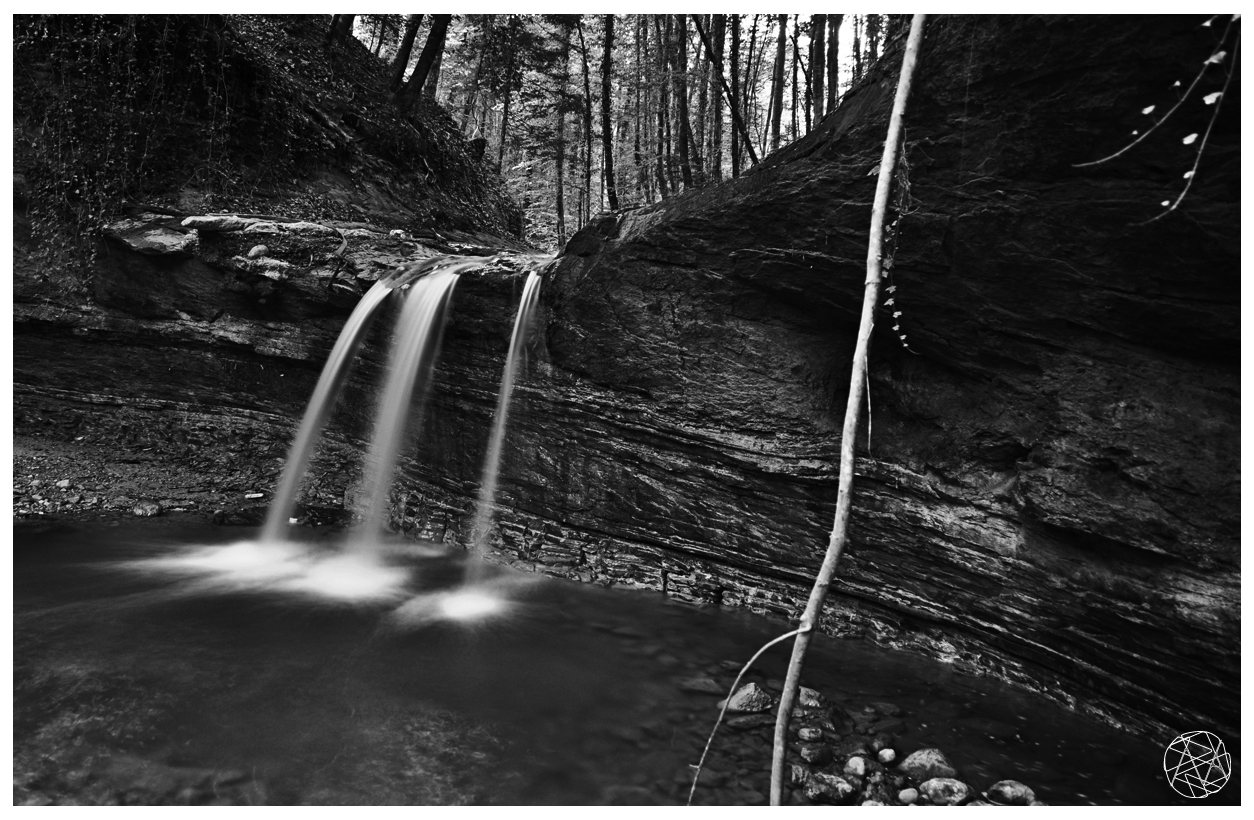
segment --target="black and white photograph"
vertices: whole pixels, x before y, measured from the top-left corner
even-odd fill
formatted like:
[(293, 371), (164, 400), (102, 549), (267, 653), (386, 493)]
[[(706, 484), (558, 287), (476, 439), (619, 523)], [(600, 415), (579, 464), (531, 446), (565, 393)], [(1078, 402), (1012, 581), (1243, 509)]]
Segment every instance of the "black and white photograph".
[(405, 14), (17, 13), (11, 14), (12, 757), (14, 806), (704, 807), (755, 806), (1237, 806), (1241, 805), (1241, 14), (624, 13), (605, 12)]

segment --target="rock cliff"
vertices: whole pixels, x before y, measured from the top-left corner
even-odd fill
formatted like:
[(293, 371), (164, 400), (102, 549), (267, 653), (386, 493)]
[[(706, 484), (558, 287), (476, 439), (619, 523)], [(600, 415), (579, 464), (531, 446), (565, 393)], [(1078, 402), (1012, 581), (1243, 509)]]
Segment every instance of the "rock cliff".
[[(973, 673), (997, 675), (1154, 736), (1201, 727), (1239, 738), (1239, 80), (1230, 89), (1188, 197), (1174, 214), (1141, 226), (1178, 192), (1195, 153), (1179, 136), (1205, 130), (1212, 110), (1197, 101), (1134, 150), (1106, 165), (1073, 168), (1122, 147), (1148, 103), (1168, 101), (1174, 80), (1189, 82), (1215, 45), (1202, 17), (938, 17), (929, 26), (908, 125), (905, 215), (870, 357), (870, 424), (859, 433), (852, 536), (821, 627), (945, 658)], [(516, 391), (502, 469), (494, 547), (502, 560), (582, 580), (657, 588), (687, 598), (796, 617), (825, 549), (835, 501), (839, 437), (863, 282), (870, 201), (898, 60), (890, 54), (810, 136), (768, 158), (749, 175), (650, 207), (602, 217), (574, 237), (546, 278), (529, 375)], [(218, 236), (194, 255), (143, 257), (115, 238), (94, 279), (94, 305), (28, 303), (18, 282), (14, 363), (18, 419), (58, 418), (105, 437), (144, 436), (176, 457), (208, 457), (225, 443), (242, 441), (258, 472), (272, 471), (356, 291), (269, 277), (227, 264), (250, 249)], [(398, 527), (429, 538), (458, 539), (467, 530), (521, 275), (467, 275), (458, 286), (425, 426), (396, 493)], [(309, 497), (329, 503), (350, 492), (384, 342), (375, 334), (310, 480)]]

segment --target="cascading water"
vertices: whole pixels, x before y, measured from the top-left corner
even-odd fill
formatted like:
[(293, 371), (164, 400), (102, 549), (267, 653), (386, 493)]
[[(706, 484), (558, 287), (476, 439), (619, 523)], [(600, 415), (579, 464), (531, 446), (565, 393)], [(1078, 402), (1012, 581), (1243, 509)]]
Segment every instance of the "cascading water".
[[(397, 336), (387, 368), (387, 380), (378, 409), (375, 431), (366, 462), (365, 487), (369, 498), (364, 524), (355, 541), (360, 548), (376, 544), (383, 532), (387, 518), (388, 498), (403, 436), (408, 424), (420, 424), (431, 372), (438, 352), (440, 337), (449, 300), (461, 272), (483, 262), (477, 260), (454, 263), (431, 273), (411, 284), (398, 324)], [(413, 398), (417, 387), (418, 399), (414, 407)]]
[(523, 291), (511, 338), (507, 359), (495, 412), (495, 422), (483, 469), (475, 516), (470, 533), (469, 546), (474, 550), (479, 551), (487, 537), (491, 522), (501, 454), (510, 400), (518, 371), (525, 360), (525, 351), (524, 347), (538, 300), (542, 278), (538, 271), (533, 270), (528, 275)]
[(363, 297), (353, 311), (335, 344), (323, 369), (287, 458), (279, 485), (273, 498), (261, 536), (263, 541), (278, 541), (284, 538), (291, 515), (295, 507), (298, 488), (314, 449), (319, 434), (351, 369), (352, 363), (378, 308), (392, 291), (403, 281), (401, 277), (393, 276), (378, 280)]

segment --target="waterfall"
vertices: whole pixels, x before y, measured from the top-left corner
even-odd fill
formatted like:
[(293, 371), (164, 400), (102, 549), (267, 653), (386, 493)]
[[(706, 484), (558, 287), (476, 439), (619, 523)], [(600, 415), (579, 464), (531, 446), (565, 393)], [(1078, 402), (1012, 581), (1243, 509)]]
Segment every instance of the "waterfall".
[(531, 270), (527, 277), (514, 325), (501, 386), (495, 412), (495, 421), (483, 469), (475, 516), (470, 534), (469, 545), (473, 550), (479, 550), (486, 539), (491, 522), (501, 454), (510, 400), (520, 363), (525, 359), (524, 346), (538, 299), (542, 278), (536, 270)]
[(356, 353), (362, 342), (378, 307), (402, 280), (394, 276), (381, 279), (364, 295), (353, 311), (335, 344), (323, 369), (286, 460), (280, 482), (273, 499), (261, 536), (263, 541), (278, 541), (284, 538), (295, 504), (300, 482), (313, 452), (319, 434), (346, 380)]
[[(366, 461), (365, 487), (369, 498), (364, 526), (356, 538), (357, 543), (364, 547), (377, 542), (384, 530), (388, 515), (388, 498), (405, 431), (410, 422), (416, 427), (420, 424), (448, 303), (461, 271), (482, 264), (483, 259), (453, 263), (433, 272), (411, 284), (398, 322), (396, 336), (387, 367), (386, 383), (377, 411), (375, 430)], [(418, 402), (411, 403), (417, 388)]]

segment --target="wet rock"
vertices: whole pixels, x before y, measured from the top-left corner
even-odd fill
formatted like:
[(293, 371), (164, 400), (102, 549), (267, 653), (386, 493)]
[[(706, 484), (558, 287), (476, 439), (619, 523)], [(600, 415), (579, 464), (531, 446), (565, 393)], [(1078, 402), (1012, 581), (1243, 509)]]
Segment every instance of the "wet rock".
[(107, 226), (103, 231), (105, 235), (122, 243), (135, 252), (151, 256), (190, 256), (194, 251), (198, 238), (195, 231), (178, 231), (160, 225), (133, 219), (125, 219)]
[(845, 760), (855, 756), (866, 756), (870, 754), (870, 749), (865, 739), (857, 736), (843, 739), (834, 746), (833, 751), (836, 756), (840, 759)]
[(804, 686), (800, 686), (798, 692), (797, 702), (800, 706), (810, 708), (825, 708), (827, 704), (826, 700), (818, 691)]
[(940, 749), (933, 748), (924, 748), (916, 751), (905, 758), (898, 766), (898, 770), (913, 782), (920, 783), (933, 778), (951, 778), (956, 775), (956, 771)]
[(864, 806), (882, 806), (886, 803), (874, 799), (864, 801), (859, 805)]
[(247, 256), (248, 259), (257, 259), (265, 256), (269, 251), (268, 247), (262, 243), (254, 246), (248, 251)]
[(804, 787), (805, 796), (813, 801), (822, 803), (837, 804), (849, 801), (856, 793), (854, 786), (846, 779), (838, 775), (817, 772), (811, 774)]
[(919, 787), (919, 793), (934, 805), (948, 806), (961, 804), (971, 797), (972, 791), (965, 783), (951, 777), (934, 777), (922, 782)]
[(873, 702), (869, 705), (874, 708), (879, 714), (888, 717), (898, 717), (902, 715), (902, 709), (894, 704), (887, 702)]
[(867, 765), (865, 759), (860, 756), (855, 756), (848, 759), (843, 770), (843, 774), (858, 777), (866, 776), (867, 771)]
[(1027, 806), (1036, 798), (1033, 790), (1021, 782), (1013, 780), (1003, 780), (995, 783), (983, 795), (993, 802), (1001, 805), (1018, 806)]
[(766, 714), (753, 714), (749, 715), (739, 715), (725, 719), (725, 724), (730, 728), (741, 730), (747, 730), (760, 728), (768, 726), (773, 726), (776, 720), (774, 716)]
[(897, 796), (898, 802), (907, 805), (913, 804), (918, 800), (919, 794), (915, 788), (906, 788), (899, 791)]
[(871, 733), (902, 734), (906, 729), (906, 724), (900, 718), (889, 718), (872, 723), (869, 728)]
[(67, 479), (63, 479), (55, 483), (55, 487), (62, 489), (68, 489), (71, 485), (71, 481)]
[(679, 687), (682, 691), (715, 695), (722, 695), (726, 693), (727, 689), (713, 679), (708, 677), (693, 677), (691, 678), (685, 678), (678, 682)]
[(158, 502), (149, 500), (142, 500), (135, 503), (132, 508), (132, 515), (139, 517), (150, 517), (162, 515), (163, 509)]
[(824, 744), (820, 743), (801, 743), (798, 747), (798, 753), (805, 762), (815, 765), (822, 765), (828, 762), (832, 759), (832, 753), (830, 748)]
[[(772, 696), (756, 683), (749, 683), (744, 685), (731, 696), (726, 702), (727, 711), (740, 713), (761, 712), (768, 710), (773, 702)], [(719, 705), (720, 709), (724, 702), (720, 701)]]
[(789, 781), (791, 785), (797, 786), (804, 785), (811, 774), (811, 769), (805, 765), (793, 763), (789, 765)]
[(813, 742), (821, 740), (823, 736), (823, 731), (817, 727), (802, 727), (798, 729), (798, 736), (800, 740), (807, 742)]
[(227, 215), (199, 215), (185, 218), (180, 225), (185, 228), (192, 228), (205, 232), (221, 232), (240, 231), (259, 220), (250, 219)]
[(877, 754), (877, 759), (881, 764), (888, 765), (892, 764), (896, 759), (896, 752), (891, 748), (881, 748)]

